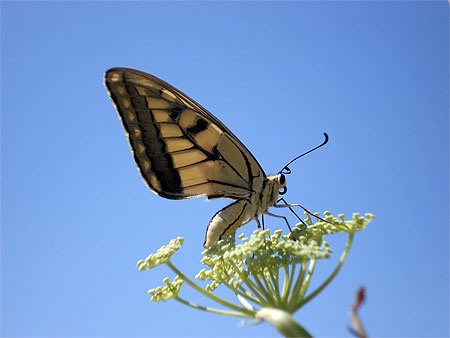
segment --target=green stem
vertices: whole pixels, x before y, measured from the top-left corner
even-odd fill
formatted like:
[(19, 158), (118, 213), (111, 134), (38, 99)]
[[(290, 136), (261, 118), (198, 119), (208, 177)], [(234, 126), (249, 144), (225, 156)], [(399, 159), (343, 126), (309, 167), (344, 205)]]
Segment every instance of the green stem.
[[(275, 303), (275, 299), (273, 298), (271, 293), (264, 287), (258, 277), (257, 273), (253, 268), (252, 264), (248, 264), (248, 268), (250, 275), (252, 275), (254, 279), (254, 280), (258, 286), (258, 290), (266, 297), (265, 302), (268, 305), (273, 304)], [(263, 272), (261, 273), (263, 281), (266, 283), (266, 281), (264, 277), (264, 273)]]
[[(230, 289), (230, 290), (239, 295), (259, 305), (263, 306), (265, 305), (260, 303), (263, 298), (257, 294), (255, 295), (252, 294), (241, 285), (241, 283), (238, 284), (237, 287), (232, 286), (227, 282), (223, 282), (221, 283)], [(241, 270), (237, 268), (237, 266), (233, 264), (233, 267), (236, 273), (238, 274), (241, 281), (244, 281), (245, 275), (243, 275)], [(227, 274), (228, 279), (232, 279), (234, 278), (227, 273)], [(249, 288), (253, 290), (250, 286)], [(248, 287), (247, 283), (246, 284)]]
[(267, 303), (266, 298), (257, 291), (263, 291), (265, 290), (260, 290), (258, 286), (254, 284), (254, 282), (245, 274), (239, 269), (233, 261), (230, 261), (230, 263), (233, 267), (233, 268), (239, 276), (239, 277), (251, 291), (259, 300), (258, 304), (262, 306), (267, 305)]
[(349, 233), (349, 236), (345, 249), (340, 258), (339, 263), (333, 272), (323, 284), (321, 285), (314, 291), (305, 298), (296, 308), (297, 309), (304, 305), (312, 299), (326, 287), (334, 278), (337, 274), (341, 268), (346, 259), (350, 249), (354, 237), (354, 233)]
[(308, 273), (307, 273), (305, 278), (304, 279), (301, 290), (299, 296), (299, 301), (302, 301), (305, 295), (311, 281), (312, 276), (315, 269), (316, 263), (317, 263), (317, 259), (313, 258), (315, 259), (311, 259), (309, 263)]
[(312, 337), (297, 321), (295, 321), (291, 314), (283, 310), (274, 308), (264, 308), (258, 311), (255, 318), (263, 320), (267, 322), (280, 332), (283, 336), (288, 337)]
[(279, 286), (279, 270), (277, 269), (275, 273), (276, 273), (276, 277), (274, 274), (271, 268), (268, 268), (271, 280), (271, 284), (273, 285), (275, 295), (277, 299), (277, 302), (278, 306), (282, 306), (282, 301)]
[(244, 313), (250, 317), (254, 317), (255, 313), (255, 311), (251, 311), (247, 309), (241, 307), (227, 301), (205, 290), (192, 281), (180, 271), (169, 261), (166, 264), (168, 265), (170, 269), (180, 276), (184, 281), (196, 290), (205, 296), (225, 306), (235, 310), (239, 312), (243, 312)]
[(270, 304), (274, 305), (279, 304), (277, 300), (278, 300), (279, 296), (276, 291), (274, 286), (271, 281), (270, 278), (266, 278), (266, 275), (264, 271), (262, 271), (261, 274), (262, 275), (261, 279), (262, 279), (267, 290), (271, 297), (272, 303)]
[(260, 300), (250, 293), (250, 292), (239, 286), (236, 288), (232, 286), (226, 282), (222, 282), (222, 284), (229, 288), (231, 291), (247, 299), (248, 300), (260, 305), (262, 306), (264, 305), (260, 304)]
[[(283, 298), (284, 304), (283, 308), (287, 308), (290, 298), (291, 290), (294, 284), (294, 280), (296, 269), (296, 264), (292, 264), (291, 267), (291, 272), (289, 276), (289, 282), (286, 292), (287, 290), (285, 297)], [(287, 266), (287, 272), (289, 275), (289, 266)]]
[(295, 311), (295, 306), (299, 297), (300, 290), (303, 283), (305, 274), (307, 261), (305, 259), (301, 264), (301, 270), (300, 270), (295, 284), (293, 289), (289, 296), (289, 298), (287, 306), (287, 310), (292, 313)]
[[(269, 278), (267, 278), (267, 274), (265, 272), (266, 269), (262, 266), (260, 265), (257, 267), (261, 269), (259, 269), (262, 281), (264, 282), (265, 288), (270, 296), (272, 306), (273, 305), (278, 304), (275, 298), (279, 298), (279, 296), (276, 292), (275, 287), (272, 283), (271, 281), (272, 277), (270, 269), (268, 269), (269, 274)], [(253, 277), (257, 280), (258, 280), (257, 276), (259, 275), (253, 273)], [(261, 258), (259, 254), (257, 256)]]
[[(284, 281), (282, 291), (282, 307), (284, 308), (285, 304), (286, 306), (287, 295), (289, 291), (291, 284), (291, 282), (289, 272), (289, 265), (285, 265), (283, 266), (284, 270)], [(293, 270), (295, 267), (295, 265), (293, 265)]]
[(230, 316), (248, 318), (253, 318), (253, 316), (249, 316), (249, 315), (242, 312), (227, 311), (225, 310), (216, 309), (202, 306), (185, 300), (178, 296), (174, 297), (174, 299), (185, 305), (192, 307), (199, 310), (206, 311), (212, 313)]

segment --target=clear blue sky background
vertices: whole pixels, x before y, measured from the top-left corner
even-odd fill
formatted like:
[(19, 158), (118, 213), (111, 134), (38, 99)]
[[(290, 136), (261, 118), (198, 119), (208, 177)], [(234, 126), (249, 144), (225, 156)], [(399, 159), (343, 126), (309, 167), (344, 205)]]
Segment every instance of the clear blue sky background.
[[(102, 83), (103, 72), (111, 67), (126, 66), (152, 73), (179, 88), (219, 117), (252, 151), (267, 173), (277, 172), (288, 160), (322, 141), (322, 132), (329, 132), (330, 144), (292, 165), (287, 199), (318, 211), (329, 210), (334, 213), (370, 212), (378, 216), (367, 230), (357, 235), (348, 260), (336, 280), (314, 301), (296, 313), (295, 318), (315, 336), (348, 336), (348, 312), (358, 285), (367, 287), (367, 301), (360, 312), (370, 336), (449, 336), (449, 213), (448, 22), (448, 1), (376, 2), (1, 2), (2, 217), (1, 222), (1, 335), (10, 336), (277, 336), (277, 332), (267, 324), (240, 328), (239, 320), (193, 310), (175, 302), (151, 303), (146, 290), (160, 284), (165, 275), (173, 276), (164, 266), (152, 272), (138, 272), (135, 263), (179, 235), (185, 238), (185, 247), (172, 259), (179, 268), (193, 277), (199, 269), (204, 233), (209, 218), (228, 201), (170, 201), (149, 192), (136, 170), (122, 127)], [(320, 264), (315, 281), (317, 286), (335, 264), (335, 259)], [(184, 297), (201, 304), (206, 303), (186, 286), (183, 290)], [(338, 237), (330, 242), (339, 256), (345, 239)], [(269, 222), (272, 229), (285, 227), (275, 218)], [(254, 222), (242, 229), (253, 232)]]

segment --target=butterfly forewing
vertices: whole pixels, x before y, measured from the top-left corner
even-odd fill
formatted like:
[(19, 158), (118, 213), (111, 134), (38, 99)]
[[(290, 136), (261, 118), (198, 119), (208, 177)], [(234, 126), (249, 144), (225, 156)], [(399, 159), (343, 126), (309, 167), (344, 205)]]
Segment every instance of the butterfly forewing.
[(235, 199), (247, 197), (260, 188), (265, 178), (264, 172), (254, 157), (223, 123), (190, 98), (167, 83), (151, 75), (135, 70), (123, 68), (114, 68), (105, 73), (105, 83), (109, 94), (118, 112), (126, 132), (136, 163), (143, 178), (151, 190), (165, 198), (178, 199), (203, 196), (211, 198), (220, 197), (227, 197)]

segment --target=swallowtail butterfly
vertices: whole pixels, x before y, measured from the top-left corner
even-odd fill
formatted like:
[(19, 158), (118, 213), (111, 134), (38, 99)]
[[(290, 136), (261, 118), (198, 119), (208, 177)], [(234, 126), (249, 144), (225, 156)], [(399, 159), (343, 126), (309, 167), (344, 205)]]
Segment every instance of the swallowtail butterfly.
[(157, 195), (171, 199), (184, 199), (205, 196), (209, 199), (224, 197), (235, 201), (216, 213), (210, 221), (206, 231), (204, 247), (209, 248), (220, 240), (224, 239), (240, 227), (254, 219), (259, 224), (258, 215), (269, 214), (268, 208), (276, 205), (280, 189), (285, 189), (286, 181), (282, 173), (268, 177), (255, 158), (239, 139), (219, 120), (196, 102), (180, 91), (157, 77), (137, 70), (124, 68), (114, 68), (107, 71), (104, 77), (105, 85), (122, 122), (137, 166), (146, 184)]

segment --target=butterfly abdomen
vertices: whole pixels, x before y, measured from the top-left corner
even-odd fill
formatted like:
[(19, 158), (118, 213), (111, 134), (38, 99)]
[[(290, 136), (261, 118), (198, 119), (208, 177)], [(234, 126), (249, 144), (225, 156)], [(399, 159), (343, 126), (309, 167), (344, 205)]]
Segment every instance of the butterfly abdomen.
[(205, 238), (204, 247), (208, 248), (215, 244), (220, 240), (227, 238), (231, 234), (239, 227), (247, 223), (252, 219), (252, 215), (254, 212), (254, 205), (247, 199), (240, 199), (235, 202), (225, 207), (216, 213), (210, 221), (206, 231)]

